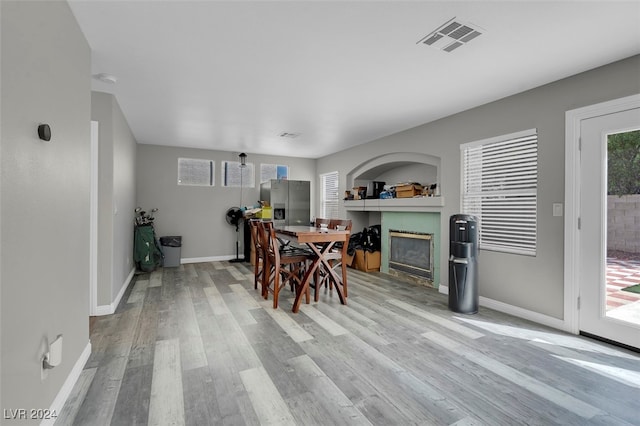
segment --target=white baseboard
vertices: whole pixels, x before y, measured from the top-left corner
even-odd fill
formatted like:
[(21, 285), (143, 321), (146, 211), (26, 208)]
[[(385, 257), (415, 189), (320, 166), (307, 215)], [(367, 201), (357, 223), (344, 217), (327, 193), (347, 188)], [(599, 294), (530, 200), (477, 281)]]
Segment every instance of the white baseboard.
[[(565, 331), (565, 325), (563, 320), (552, 317), (502, 302), (480, 296), (479, 301), (480, 306), (486, 307), (494, 310), (512, 315), (521, 318), (541, 324), (546, 326)], [(440, 293), (449, 295), (448, 286), (440, 285), (438, 289)]]
[(114, 313), (131, 281), (135, 273), (135, 267), (130, 272), (126, 280), (120, 290), (114, 301), (109, 305), (101, 305), (97, 306), (95, 314), (97, 316), (110, 315)]
[[(202, 257), (196, 258), (181, 258), (181, 264), (194, 263), (202, 263), (216, 261), (225, 261), (233, 259), (235, 259), (235, 255), (227, 255), (223, 256)], [(244, 255), (240, 258), (244, 259)]]
[[(60, 414), (62, 409), (82, 372), (85, 365), (88, 360), (91, 353), (91, 344), (89, 341), (80, 356), (75, 363), (71, 371), (50, 407), (50, 412)], [(54, 425), (56, 418), (44, 419), (40, 424), (42, 426)]]

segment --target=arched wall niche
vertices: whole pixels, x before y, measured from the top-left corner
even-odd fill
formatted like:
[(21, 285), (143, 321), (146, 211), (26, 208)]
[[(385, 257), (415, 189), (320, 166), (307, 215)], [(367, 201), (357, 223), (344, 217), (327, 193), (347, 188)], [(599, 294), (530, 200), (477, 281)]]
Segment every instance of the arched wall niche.
[(423, 153), (407, 152), (398, 152), (385, 154), (372, 158), (358, 165), (347, 174), (347, 188), (353, 188), (355, 181), (368, 180), (376, 180), (382, 175), (395, 169), (422, 164), (431, 168), (435, 168), (436, 181), (440, 187), (441, 158)]

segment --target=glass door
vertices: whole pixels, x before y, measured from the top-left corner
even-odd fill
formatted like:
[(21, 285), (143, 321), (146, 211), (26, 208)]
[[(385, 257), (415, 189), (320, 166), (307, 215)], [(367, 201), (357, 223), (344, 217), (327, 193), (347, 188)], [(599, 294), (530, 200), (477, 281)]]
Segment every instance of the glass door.
[(580, 331), (631, 346), (640, 348), (640, 130), (640, 109), (631, 109), (581, 121), (581, 141), (580, 269)]

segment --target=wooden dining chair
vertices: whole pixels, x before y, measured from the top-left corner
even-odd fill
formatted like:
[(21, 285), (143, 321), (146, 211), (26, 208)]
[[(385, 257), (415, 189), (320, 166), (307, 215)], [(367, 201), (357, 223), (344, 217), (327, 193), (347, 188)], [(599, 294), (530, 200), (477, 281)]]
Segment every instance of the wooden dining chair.
[[(313, 253), (306, 249), (288, 246), (285, 251), (280, 249), (281, 244), (275, 233), (275, 229), (272, 222), (262, 222), (258, 224), (258, 229), (262, 228), (262, 243), (264, 247), (265, 257), (264, 270), (263, 268), (262, 294), (265, 299), (268, 299), (269, 292), (273, 294), (273, 308), (277, 309), (280, 290), (288, 284), (294, 292), (301, 284), (305, 274), (308, 262), (312, 259)], [(306, 302), (310, 303), (310, 292), (306, 291)]]
[[(343, 243), (336, 243), (330, 252), (326, 253), (325, 256), (329, 261), (333, 269), (341, 268), (341, 273), (343, 288), (343, 293), (344, 297), (348, 297), (347, 282), (347, 266), (343, 259), (347, 257), (348, 240)], [(327, 271), (319, 271), (319, 277), (316, 273), (314, 299), (317, 303), (319, 299), (319, 291), (322, 286), (326, 285), (330, 291), (332, 288), (332, 282)], [(351, 231), (352, 227), (352, 221), (348, 219), (329, 219), (328, 229), (346, 230)]]
[(330, 219), (322, 218), (316, 218), (315, 221), (315, 226), (316, 228), (320, 228), (322, 224), (323, 225), (326, 224), (328, 226), (330, 222)]
[(262, 243), (262, 239), (259, 233), (258, 224), (262, 219), (249, 219), (249, 225), (253, 246), (255, 251), (254, 268), (254, 288), (257, 289), (259, 285), (262, 291), (262, 284), (265, 261), (265, 252)]

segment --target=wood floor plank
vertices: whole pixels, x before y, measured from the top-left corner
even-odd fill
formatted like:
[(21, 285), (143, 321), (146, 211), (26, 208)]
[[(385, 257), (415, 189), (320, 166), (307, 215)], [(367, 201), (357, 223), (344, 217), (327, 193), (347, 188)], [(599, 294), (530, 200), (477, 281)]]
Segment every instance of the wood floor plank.
[(245, 388), (247, 391), (257, 415), (260, 420), (261, 424), (279, 426), (295, 426), (296, 423), (287, 405), (280, 395), (277, 389), (262, 366), (250, 369), (241, 371), (240, 375)]
[(112, 418), (121, 384), (125, 373), (134, 333), (143, 307), (139, 304), (131, 304), (121, 303), (121, 307), (127, 305), (117, 313), (117, 322), (106, 339), (104, 349), (99, 359), (99, 364), (86, 396), (76, 416), (74, 424), (82, 425), (97, 421), (103, 424), (109, 424)]
[[(375, 332), (376, 327), (376, 323), (371, 321), (362, 321), (366, 324), (370, 326), (369, 327), (362, 325), (357, 321), (352, 319), (353, 316), (348, 314), (355, 312), (348, 308), (342, 309), (339, 307), (333, 306), (326, 304), (320, 303), (314, 306), (316, 309), (321, 312), (337, 324), (343, 324), (345, 330), (348, 330), (373, 346), (378, 346), (387, 345), (391, 343), (379, 334)], [(354, 316), (358, 320), (362, 320), (361, 316)]]
[(371, 425), (372, 423), (360, 412), (340, 389), (324, 373), (310, 357), (306, 354), (291, 359), (287, 362), (294, 368), (295, 373), (300, 380), (308, 385), (318, 395), (322, 396), (316, 400), (316, 403), (321, 405), (325, 410), (324, 418), (315, 420), (320, 421), (330, 419), (332, 424), (359, 425)]
[[(260, 305), (257, 301), (254, 296), (251, 295), (243, 285), (239, 284), (233, 284), (229, 286), (234, 293), (237, 294), (240, 299), (244, 302), (244, 306), (248, 309), (261, 309)], [(257, 291), (252, 289), (252, 293), (257, 293)]]
[(462, 345), (436, 332), (429, 332), (422, 335), (431, 341), (475, 363), (525, 389), (584, 418), (589, 419), (606, 413), (601, 410), (541, 382), (514, 369), (496, 361), (477, 351), (473, 351)]
[(239, 269), (234, 266), (227, 266), (227, 271), (232, 275), (234, 279), (240, 281), (247, 280), (246, 274), (240, 271), (239, 270)]
[(273, 309), (271, 301), (262, 301), (260, 304), (271, 318), (296, 342), (301, 342), (313, 339), (313, 336), (301, 327), (297, 322), (292, 319), (290, 315), (281, 309)]
[(452, 331), (472, 339), (476, 339), (485, 336), (481, 333), (435, 314), (428, 312), (413, 305), (412, 304), (395, 299), (388, 299), (385, 301), (404, 310), (429, 321), (435, 323)]
[(213, 261), (136, 274), (114, 314), (90, 319), (92, 353), (56, 424), (98, 425), (175, 424), (202, 425), (255, 425), (285, 422), (302, 425), (346, 424), (403, 425), (511, 426), (516, 424), (596, 426), (637, 425), (640, 360), (638, 354), (481, 307), (476, 315), (459, 315), (449, 311), (447, 297), (435, 290), (383, 274), (349, 270), (349, 305), (341, 305), (336, 292), (323, 289), (318, 303), (303, 304), (300, 313), (291, 313), (293, 294), (285, 288), (277, 310), (254, 289), (250, 264)]
[(136, 280), (134, 284), (133, 288), (128, 298), (126, 303), (135, 303), (144, 301), (146, 291), (149, 285), (149, 279), (145, 279), (143, 280)]
[(223, 299), (221, 294), (215, 286), (211, 287), (208, 287), (204, 289), (205, 294), (212, 308), (215, 315), (230, 315), (231, 313)]
[(162, 284), (162, 280), (163, 270), (162, 268), (158, 268), (150, 273), (149, 280), (149, 287), (160, 287)]
[(153, 365), (146, 365), (131, 367), (131, 363), (129, 363), (126, 370), (121, 384), (119, 389), (117, 402), (114, 408), (111, 424), (118, 425), (122, 424), (133, 425), (147, 425), (148, 421), (151, 386), (153, 375)]
[(305, 306), (299, 311), (306, 315), (313, 320), (316, 324), (324, 329), (333, 336), (339, 336), (350, 332), (339, 324), (332, 320), (314, 307), (312, 306)]
[(185, 425), (185, 420), (181, 365), (180, 358), (180, 344), (178, 339), (172, 339), (170, 340), (161, 340), (156, 343), (156, 348), (153, 369), (153, 375), (149, 405), (149, 413), (148, 424), (153, 426), (172, 425)]
[(86, 397), (89, 388), (97, 370), (96, 368), (89, 368), (83, 370), (80, 374), (63, 408), (60, 412), (56, 420), (56, 425), (71, 425), (73, 424), (81, 405)]
[(183, 387), (185, 418), (185, 424), (196, 426), (221, 424), (222, 418), (215, 395), (214, 379), (211, 374), (208, 366), (199, 368), (183, 371), (182, 375), (183, 379)]
[(159, 299), (161, 290), (157, 287), (148, 289), (148, 295), (144, 301), (129, 353), (129, 359), (127, 368), (140, 367), (138, 366), (152, 365), (155, 348), (155, 343), (157, 335)]

